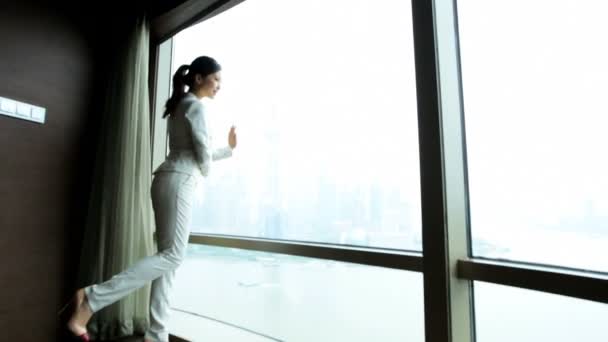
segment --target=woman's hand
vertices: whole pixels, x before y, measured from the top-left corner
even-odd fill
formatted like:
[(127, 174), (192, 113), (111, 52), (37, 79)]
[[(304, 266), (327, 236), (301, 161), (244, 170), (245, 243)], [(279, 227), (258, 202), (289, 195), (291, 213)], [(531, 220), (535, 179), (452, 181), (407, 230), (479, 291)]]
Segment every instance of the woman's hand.
[(230, 148), (234, 149), (236, 147), (237, 143), (237, 137), (235, 131), (235, 126), (231, 126), (228, 136), (228, 143), (230, 147)]

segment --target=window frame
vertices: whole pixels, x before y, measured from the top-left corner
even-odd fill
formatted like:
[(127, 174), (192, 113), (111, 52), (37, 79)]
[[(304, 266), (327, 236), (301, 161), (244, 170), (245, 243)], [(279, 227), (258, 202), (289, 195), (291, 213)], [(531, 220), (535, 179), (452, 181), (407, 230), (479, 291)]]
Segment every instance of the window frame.
[[(475, 342), (473, 281), (480, 281), (584, 299), (608, 304), (608, 273), (596, 272), (553, 266), (472, 257), (470, 231), (465, 139), (456, 0), (411, 0), (412, 5), (419, 132), (423, 253), (306, 242), (194, 233), (190, 235), (189, 243), (285, 254), (377, 266), (423, 273), (425, 300), (425, 342)], [(173, 38), (154, 43), (155, 77), (152, 83), (153, 105), (153, 170), (164, 160), (167, 144), (167, 123), (162, 117), (163, 107), (171, 92), (171, 65), (173, 57)], [(182, 24), (184, 29), (209, 17), (209, 8), (205, 8)], [(222, 1), (229, 9), (231, 1)], [(233, 0), (234, 5), (243, 0)]]

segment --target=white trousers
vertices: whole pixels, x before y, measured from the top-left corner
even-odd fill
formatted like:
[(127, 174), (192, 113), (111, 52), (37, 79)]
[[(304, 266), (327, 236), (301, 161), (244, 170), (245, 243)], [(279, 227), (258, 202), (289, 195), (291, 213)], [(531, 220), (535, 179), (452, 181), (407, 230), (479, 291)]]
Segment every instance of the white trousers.
[(176, 269), (183, 261), (188, 243), (192, 213), (192, 205), (197, 184), (196, 176), (175, 172), (161, 172), (155, 174), (151, 190), (152, 200), (156, 224), (156, 236), (158, 252), (154, 255), (143, 258), (125, 270), (102, 283), (84, 287), (88, 302), (93, 312), (97, 311), (119, 300), (133, 291), (139, 289), (152, 280), (150, 304), (150, 327), (146, 334), (145, 338), (152, 341), (169, 342), (169, 334), (167, 323), (170, 312), (170, 293)]

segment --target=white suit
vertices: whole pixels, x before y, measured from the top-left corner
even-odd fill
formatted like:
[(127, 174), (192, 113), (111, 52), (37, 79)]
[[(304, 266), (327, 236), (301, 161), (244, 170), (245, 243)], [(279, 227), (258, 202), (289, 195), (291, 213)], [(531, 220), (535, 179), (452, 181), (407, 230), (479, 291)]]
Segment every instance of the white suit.
[(85, 290), (90, 307), (95, 312), (117, 301), (133, 291), (145, 285), (148, 281), (152, 281), (150, 308), (150, 327), (145, 338), (153, 341), (168, 342), (169, 329), (166, 325), (170, 311), (170, 291), (176, 270), (183, 260), (187, 248), (195, 189), (202, 178), (209, 175), (213, 161), (232, 156), (232, 149), (228, 147), (214, 150), (203, 104), (194, 94), (188, 92), (168, 119), (169, 143), (170, 152), (163, 164), (155, 170), (151, 190), (156, 226), (156, 237), (158, 252), (154, 255), (143, 258), (127, 269), (103, 283), (87, 286)]

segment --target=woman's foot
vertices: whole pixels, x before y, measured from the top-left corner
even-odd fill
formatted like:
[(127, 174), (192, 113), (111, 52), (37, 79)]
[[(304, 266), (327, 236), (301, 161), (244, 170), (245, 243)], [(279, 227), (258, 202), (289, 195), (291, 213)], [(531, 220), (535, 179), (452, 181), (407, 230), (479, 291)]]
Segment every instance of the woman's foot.
[(87, 333), (86, 327), (88, 322), (93, 314), (92, 310), (88, 304), (86, 296), (84, 289), (79, 289), (75, 294), (73, 299), (74, 303), (74, 310), (70, 319), (67, 324), (69, 330), (76, 336), (80, 336)]

